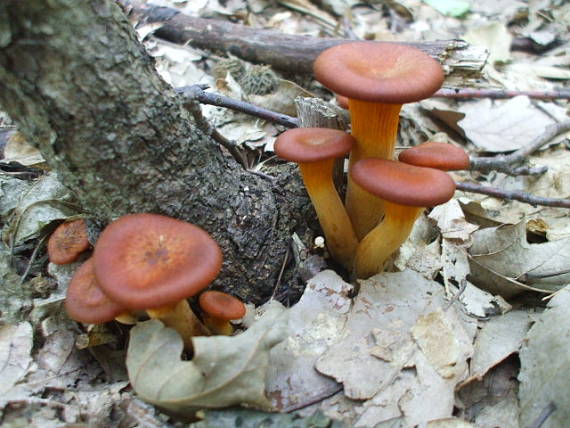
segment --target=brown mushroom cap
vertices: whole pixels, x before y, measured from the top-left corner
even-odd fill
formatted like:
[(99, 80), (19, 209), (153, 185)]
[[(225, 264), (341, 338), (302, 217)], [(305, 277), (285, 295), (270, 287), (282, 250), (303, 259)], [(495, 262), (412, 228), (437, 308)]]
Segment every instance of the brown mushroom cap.
[(65, 307), (70, 318), (80, 322), (97, 324), (110, 321), (125, 311), (123, 307), (117, 303), (109, 299), (102, 291), (96, 279), (94, 270), (93, 257), (82, 264), (76, 271), (69, 285), (65, 302)]
[(424, 207), (432, 207), (446, 202), (452, 198), (455, 190), (455, 183), (448, 174), (442, 171), (430, 168), (417, 167), (396, 161), (372, 158), (362, 160), (356, 163), (351, 170), (351, 175), (357, 184), (369, 192), (385, 200), (401, 205)]
[(346, 97), (365, 101), (400, 104), (418, 101), (429, 97), (441, 87), (444, 77), (441, 64), (420, 50), (409, 46), (392, 43), (372, 42), (352, 42), (334, 46), (322, 52), (316, 59), (313, 67), (316, 79), (332, 91)]
[(275, 141), (274, 150), (277, 155), (284, 159), (300, 163), (306, 163), (315, 162), (327, 159), (342, 157), (349, 153), (355, 143), (355, 139), (345, 132), (340, 130), (324, 128), (294, 128), (286, 131), (279, 135)]
[(108, 226), (101, 235), (95, 247), (94, 255), (96, 276), (102, 289), (109, 297), (130, 309), (147, 309), (170, 305), (199, 293), (215, 279), (222, 265), (222, 253), (217, 243), (202, 229), (192, 224), (161, 215), (151, 214), (134, 214), (123, 216)]
[(433, 168), (446, 171), (451, 170), (456, 170), (469, 169), (470, 161), (468, 154), (461, 148), (450, 144), (435, 142), (428, 142), (403, 151), (399, 155), (399, 161), (416, 166)]
[(223, 292), (217, 291), (206, 291), (199, 296), (199, 304), (202, 310), (207, 314), (216, 318), (229, 321), (242, 318), (246, 314), (246, 309), (244, 303), (235, 297)]
[(82, 219), (66, 222), (58, 226), (49, 238), (47, 247), (49, 261), (56, 264), (66, 264), (75, 261), (79, 256), (83, 252), (89, 248), (88, 234), (86, 222)]

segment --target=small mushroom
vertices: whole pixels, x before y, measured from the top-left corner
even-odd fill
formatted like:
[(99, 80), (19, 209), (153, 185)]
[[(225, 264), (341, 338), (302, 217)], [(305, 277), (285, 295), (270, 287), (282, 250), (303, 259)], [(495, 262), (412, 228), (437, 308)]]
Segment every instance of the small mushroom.
[(89, 245), (87, 227), (86, 223), (84, 219), (65, 222), (59, 225), (51, 235), (48, 241), (47, 247), (49, 262), (56, 264), (66, 264), (71, 263), (78, 259), (79, 255), (88, 249)]
[(435, 142), (427, 142), (400, 152), (398, 159), (401, 162), (416, 166), (434, 168), (444, 171), (461, 170), (468, 169), (470, 165), (469, 155), (462, 148), (445, 143)]
[(115, 319), (120, 322), (129, 324), (133, 323), (133, 318), (125, 308), (107, 297), (103, 292), (100, 287), (95, 276), (93, 263), (93, 259), (91, 258), (86, 261), (77, 269), (72, 278), (68, 287), (65, 302), (65, 308), (70, 318), (83, 323), (99, 324), (111, 321)]
[(132, 214), (123, 216), (109, 225), (102, 233), (95, 247), (94, 253), (95, 273), (102, 290), (113, 300), (130, 309), (145, 309), (150, 317), (160, 319), (166, 325), (175, 329), (182, 336), (186, 349), (192, 349), (191, 337), (208, 333), (190, 308), (186, 299), (198, 294), (215, 279), (222, 265), (222, 254), (218, 245), (204, 230), (190, 223), (157, 214)]
[(245, 316), (246, 310), (244, 303), (235, 297), (223, 292), (217, 291), (206, 291), (199, 296), (199, 304), (204, 313), (203, 319), (206, 326), (212, 333), (220, 335), (232, 335), (233, 328), (229, 321), (239, 319)]
[[(392, 43), (370, 42), (352, 42), (334, 46), (324, 51), (317, 58), (313, 67), (316, 79), (336, 94), (347, 97), (351, 116), (351, 133), (357, 141), (350, 155), (349, 171), (360, 159), (373, 158), (392, 159), (398, 129), (400, 109), (404, 103), (416, 102), (429, 97), (441, 87), (444, 75), (440, 63), (418, 49), (409, 46)], [(346, 198), (346, 208), (351, 219), (358, 239), (362, 239), (381, 219), (383, 212), (383, 204), (381, 200), (358, 187), (349, 175)]]
[(355, 250), (358, 242), (349, 217), (335, 187), (333, 179), (333, 172), (335, 159), (344, 157), (353, 147), (354, 139), (348, 134), (343, 131), (324, 128), (294, 128), (284, 132), (276, 139), (274, 147), (275, 152), (279, 157), (298, 163), (305, 186), (317, 214), (318, 219), (324, 233), (327, 246), (332, 257), (347, 269), (351, 269)]
[(356, 277), (364, 279), (382, 271), (385, 262), (391, 254), (395, 252), (408, 237), (415, 221), (426, 207), (430, 207), (444, 203), (452, 198), (455, 190), (455, 184), (449, 175), (439, 170), (414, 166), (391, 160), (377, 159), (364, 159), (355, 164), (351, 172), (353, 180), (364, 189), (372, 194), (385, 200), (385, 216), (381, 223), (368, 233), (360, 243), (356, 252), (354, 273)]

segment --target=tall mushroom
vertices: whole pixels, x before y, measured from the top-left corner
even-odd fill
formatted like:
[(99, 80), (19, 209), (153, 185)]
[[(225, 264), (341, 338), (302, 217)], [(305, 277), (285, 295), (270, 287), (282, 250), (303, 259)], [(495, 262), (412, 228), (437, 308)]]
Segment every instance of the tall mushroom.
[(385, 262), (391, 254), (395, 252), (408, 237), (415, 221), (425, 208), (441, 204), (452, 198), (455, 190), (455, 184), (449, 175), (439, 170), (414, 166), (391, 160), (377, 159), (364, 159), (355, 164), (351, 172), (352, 178), (364, 189), (372, 194), (385, 200), (385, 216), (381, 223), (365, 236), (358, 246), (354, 264), (356, 277), (365, 279), (381, 271)]
[(275, 153), (281, 158), (299, 163), (305, 187), (314, 207), (325, 237), (328, 249), (334, 259), (346, 268), (351, 269), (354, 255), (358, 242), (351, 223), (341, 199), (334, 185), (333, 176), (333, 171), (335, 159), (343, 157), (350, 152), (355, 140), (344, 131), (322, 128), (294, 128), (284, 132), (276, 139), (274, 147)]
[[(371, 42), (353, 42), (335, 46), (326, 50), (318, 56), (314, 64), (315, 78), (332, 91), (348, 98), (351, 116), (352, 134), (357, 141), (351, 153), (349, 171), (360, 159), (373, 158), (392, 159), (399, 123), (399, 114), (402, 104), (421, 100), (430, 96), (441, 87), (443, 80), (443, 72), (439, 63), (418, 49), (409, 46), (389, 43)], [(378, 222), (383, 214), (382, 201), (366, 192), (353, 182), (349, 175), (346, 199), (346, 208), (351, 219), (358, 239), (362, 239)]]
[(123, 216), (108, 226), (102, 233), (95, 247), (94, 256), (95, 274), (102, 290), (113, 300), (130, 309), (145, 309), (150, 317), (159, 319), (179, 332), (187, 349), (191, 349), (191, 337), (206, 333), (185, 299), (197, 294), (209, 285), (216, 277), (222, 265), (222, 253), (216, 242), (202, 229), (192, 224), (157, 214), (133, 214)]
[(469, 155), (462, 148), (445, 143), (435, 142), (426, 142), (401, 152), (398, 157), (399, 161), (412, 165), (417, 166), (433, 168), (445, 171), (469, 169), (470, 163)]

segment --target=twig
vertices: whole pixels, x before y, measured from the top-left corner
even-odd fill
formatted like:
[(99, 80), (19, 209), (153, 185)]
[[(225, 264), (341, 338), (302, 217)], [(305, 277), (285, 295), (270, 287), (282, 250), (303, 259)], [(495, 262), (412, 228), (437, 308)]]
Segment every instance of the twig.
[(284, 413), (289, 413), (300, 410), (315, 404), (321, 402), (326, 399), (331, 397), (340, 392), (344, 389), (343, 385), (339, 384), (330, 390), (322, 393), (312, 398), (305, 402), (297, 404), (291, 405), (280, 410)]
[(548, 404), (542, 411), (534, 421), (529, 425), (525, 428), (541, 428), (546, 421), (557, 409), (557, 408), (555, 404), (556, 403), (550, 402)]
[(529, 98), (546, 100), (563, 99), (570, 99), (570, 90), (548, 91), (524, 91), (508, 90), (486, 89), (472, 89), (468, 88), (464, 89), (449, 89), (445, 88), (436, 92), (432, 97), (460, 99), (486, 98), (493, 99), (503, 99), (512, 98), (518, 96), (528, 96)]
[(252, 104), (227, 97), (219, 94), (206, 92), (203, 85), (192, 85), (175, 89), (184, 97), (197, 100), (201, 103), (228, 108), (267, 120), (284, 126), (290, 128), (298, 127), (298, 120), (288, 115), (277, 113), (272, 111)]
[(456, 183), (457, 190), (468, 192), (488, 195), (496, 198), (503, 199), (515, 200), (535, 206), (537, 205), (555, 207), (570, 208), (570, 199), (564, 199), (544, 197), (537, 196), (523, 191), (506, 191), (495, 188), (477, 185), (478, 184), (464, 182)]
[(531, 168), (519, 165), (524, 162), (528, 156), (549, 142), (555, 137), (563, 133), (570, 131), (570, 119), (565, 121), (550, 125), (546, 127), (545, 132), (520, 149), (508, 155), (500, 155), (493, 157), (476, 157), (471, 159), (471, 163), (470, 170), (474, 170), (482, 172), (499, 171), (511, 175), (518, 175), (532, 173), (536, 174), (545, 172), (546, 167), (536, 168)]

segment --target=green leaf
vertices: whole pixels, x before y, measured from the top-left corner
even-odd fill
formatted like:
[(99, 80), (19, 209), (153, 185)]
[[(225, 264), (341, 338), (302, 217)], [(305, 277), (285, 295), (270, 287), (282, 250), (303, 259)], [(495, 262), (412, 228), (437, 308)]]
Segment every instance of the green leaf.
[(191, 414), (201, 408), (220, 408), (235, 405), (241, 405), (268, 410), (271, 406), (265, 395), (265, 381), (269, 360), (269, 350), (284, 339), (287, 332), (287, 321), (288, 311), (276, 302), (246, 331), (236, 336), (197, 337), (193, 339), (195, 355), (191, 361), (184, 361), (180, 359), (183, 346), (180, 336), (173, 330), (165, 327), (157, 320), (140, 323), (131, 330), (131, 337), (127, 357), (127, 366), (130, 380), (133, 387), (143, 400), (180, 414)]

